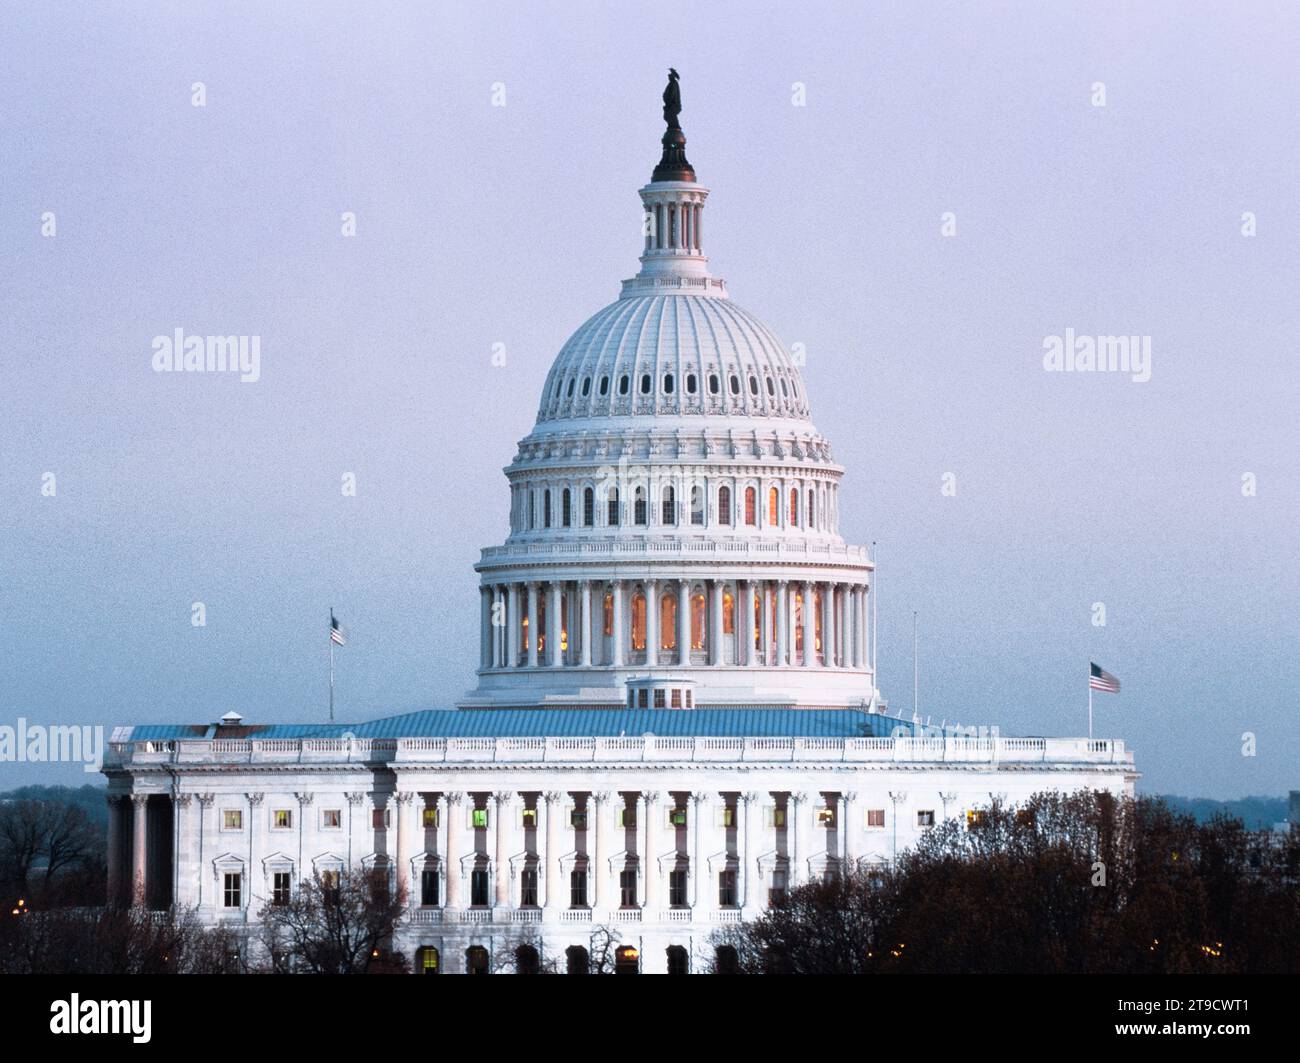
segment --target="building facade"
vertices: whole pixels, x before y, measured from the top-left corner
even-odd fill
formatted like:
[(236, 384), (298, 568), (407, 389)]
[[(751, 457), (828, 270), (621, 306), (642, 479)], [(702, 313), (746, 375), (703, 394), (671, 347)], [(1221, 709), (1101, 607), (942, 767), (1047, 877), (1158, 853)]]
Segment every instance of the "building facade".
[(674, 79), (666, 92), (662, 159), (641, 194), (644, 228), (640, 271), (565, 343), (546, 380), (536, 423), (508, 468), (510, 529), (506, 542), (482, 551), (479, 683), (456, 709), (415, 713), (354, 725), (248, 725), (233, 713), (216, 725), (119, 727), (106, 758), (110, 802), (109, 893), (114, 902), (194, 907), (205, 921), (252, 927), (262, 906), (289, 896), (303, 877), (361, 866), (386, 870), (409, 899), (394, 945), (418, 971), (483, 972), (547, 965), (583, 972), (598, 938), (616, 934), (620, 970), (684, 973), (713, 967), (719, 928), (754, 916), (798, 883), (861, 863), (886, 863), (937, 823), (956, 816), (974, 825), (991, 802), (1017, 802), (1038, 791), (1088, 788), (1131, 794), (1137, 774), (1119, 740), (1011, 738), (992, 732), (935, 733), (890, 715), (875, 683), (870, 556), (838, 535), (839, 466), (815, 426), (797, 361), (764, 324), (731, 301), (703, 254), (705, 190), (686, 158)]

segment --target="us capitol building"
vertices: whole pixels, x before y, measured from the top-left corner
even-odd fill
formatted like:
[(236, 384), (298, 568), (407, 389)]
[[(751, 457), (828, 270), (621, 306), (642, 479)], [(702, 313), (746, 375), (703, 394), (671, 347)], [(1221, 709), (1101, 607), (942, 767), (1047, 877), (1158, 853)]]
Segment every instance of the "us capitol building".
[(417, 972), (481, 972), (548, 967), (585, 974), (594, 936), (617, 933), (619, 971), (687, 973), (729, 964), (713, 932), (754, 916), (797, 884), (856, 863), (886, 863), (938, 822), (954, 816), (976, 826), (983, 808), (1046, 790), (1096, 789), (1131, 795), (1137, 774), (1122, 741), (935, 732), (888, 714), (875, 682), (871, 557), (838, 535), (841, 468), (811, 420), (809, 396), (793, 356), (761, 321), (732, 301), (703, 254), (707, 194), (686, 157), (676, 73), (664, 93), (663, 157), (641, 190), (645, 232), (639, 272), (564, 344), (544, 384), (536, 423), (508, 469), (510, 535), (482, 552), (479, 683), (456, 710), (428, 710), (351, 725), (248, 724), (233, 712), (217, 724), (117, 727), (108, 750), (110, 900), (156, 908), (195, 907), (202, 921), (254, 927), (261, 907), (289, 896), (302, 878), (358, 866), (387, 869), (410, 900), (393, 945)]

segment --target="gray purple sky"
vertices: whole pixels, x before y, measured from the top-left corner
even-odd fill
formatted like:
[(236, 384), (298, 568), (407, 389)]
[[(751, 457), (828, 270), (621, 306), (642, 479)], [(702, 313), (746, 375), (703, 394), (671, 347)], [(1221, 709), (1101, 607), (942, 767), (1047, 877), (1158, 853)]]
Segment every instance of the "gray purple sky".
[[(0, 724), (206, 722), (233, 708), (255, 722), (325, 718), (328, 608), (333, 605), (353, 636), (339, 655), (339, 717), (354, 720), (451, 703), (472, 685), (477, 652), (476, 552), (505, 537), (508, 496), (501, 470), (532, 423), (545, 372), (569, 332), (616, 295), (640, 248), (638, 189), (657, 160), (665, 68), (680, 70), (689, 158), (712, 193), (703, 234), (714, 272), (788, 343), (804, 343), (814, 419), (845, 466), (841, 529), (850, 542), (880, 541), (880, 682), (895, 705), (911, 705), (913, 609), (920, 614), (920, 714), (1023, 734), (1085, 734), (1089, 658), (1122, 678), (1123, 694), (1096, 698), (1097, 733), (1129, 741), (1149, 790), (1228, 798), (1300, 787), (1298, 383), (1300, 12), (1293, 4), (677, 4), (653, 4), (38, 4), (6, 7), (0, 44), (0, 312), (6, 330), (0, 386)], [(151, 371), (152, 338), (175, 331), (260, 336), (261, 380)], [(1152, 378), (1043, 371), (1043, 340), (1065, 332), (1151, 336)], [(96, 780), (73, 767), (0, 764), (0, 785)], [(357, 236), (340, 236), (342, 212), (356, 213)], [(191, 626), (193, 602), (206, 604), (207, 627)]]

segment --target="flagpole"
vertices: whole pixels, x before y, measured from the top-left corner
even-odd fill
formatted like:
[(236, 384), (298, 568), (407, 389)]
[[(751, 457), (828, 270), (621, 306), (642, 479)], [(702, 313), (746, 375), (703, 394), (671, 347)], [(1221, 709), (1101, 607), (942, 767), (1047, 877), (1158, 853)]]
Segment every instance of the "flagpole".
[(334, 723), (334, 641), (333, 637), (334, 623), (334, 615), (331, 607), (330, 611), (329, 644), (330, 671), (329, 676), (329, 722)]
[(1089, 683), (1088, 718), (1088, 736), (1091, 741), (1093, 734), (1093, 691), (1091, 681), (1091, 673), (1089, 679)]

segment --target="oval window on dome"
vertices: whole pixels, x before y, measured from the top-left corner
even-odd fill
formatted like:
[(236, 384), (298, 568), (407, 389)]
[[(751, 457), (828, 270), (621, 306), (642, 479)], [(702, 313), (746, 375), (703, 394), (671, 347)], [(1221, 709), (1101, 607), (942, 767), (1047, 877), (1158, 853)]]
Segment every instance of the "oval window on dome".
[(717, 374), (709, 374), (708, 382), (709, 388), (709, 393), (715, 395), (719, 393), (720, 387), (720, 382)]
[(775, 387), (773, 381), (770, 377), (765, 378), (767, 391), (770, 396), (775, 397)]
[(642, 375), (640, 383), (640, 392), (643, 394), (648, 394), (651, 392), (652, 384), (652, 379), (650, 374), (647, 373)]
[(602, 397), (608, 395), (609, 380), (609, 376), (602, 376), (600, 380), (599, 389), (599, 393)]
[(624, 395), (628, 394), (630, 385), (629, 375), (625, 374), (620, 378), (619, 385), (619, 394)]
[(674, 378), (673, 374), (666, 374), (663, 383), (663, 390), (665, 394), (672, 394), (674, 390)]
[(693, 374), (687, 374), (685, 381), (686, 392), (689, 394), (695, 394), (697, 385), (696, 376)]
[(738, 395), (740, 392), (740, 382), (738, 376), (732, 374), (729, 379), (730, 388), (732, 395)]
[(591, 381), (591, 377), (584, 377), (581, 392), (582, 397), (587, 397), (590, 393)]
[(782, 393), (783, 397), (788, 397), (789, 393), (787, 383), (784, 377), (781, 381), (781, 385)]
[(576, 379), (572, 378), (569, 380), (566, 398), (567, 397), (572, 399), (574, 391)]
[(748, 379), (749, 385), (749, 389), (752, 395), (757, 396), (758, 394), (758, 387), (757, 378), (751, 374)]

